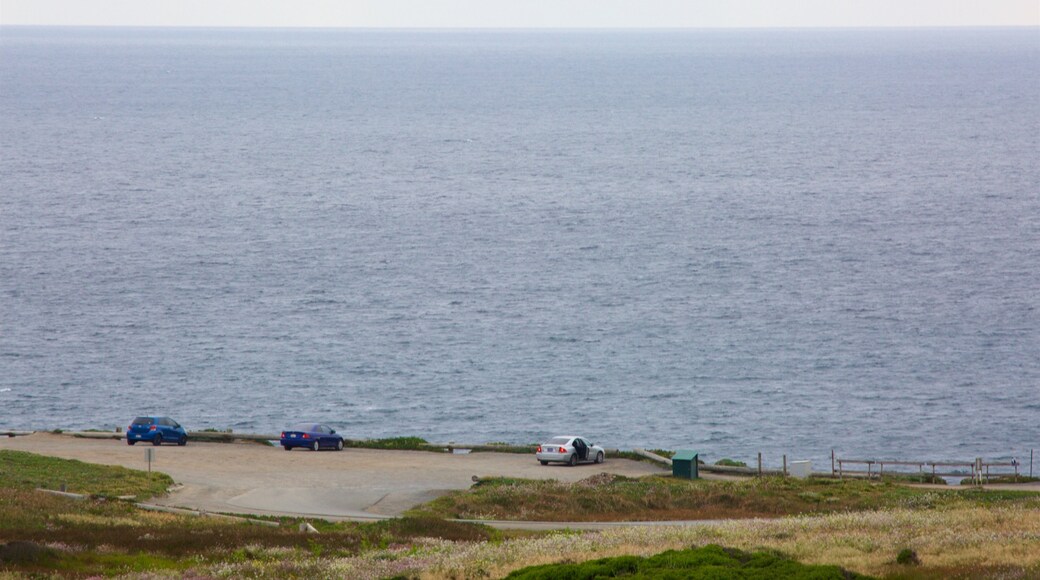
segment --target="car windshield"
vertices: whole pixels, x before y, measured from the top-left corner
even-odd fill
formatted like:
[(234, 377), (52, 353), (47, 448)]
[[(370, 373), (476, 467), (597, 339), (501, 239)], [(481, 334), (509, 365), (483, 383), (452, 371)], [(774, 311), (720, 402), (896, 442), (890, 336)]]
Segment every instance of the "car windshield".
[(151, 425), (154, 421), (150, 418), (146, 417), (138, 417), (133, 420), (132, 425)]
[(293, 431), (306, 432), (308, 433), (317, 431), (317, 425), (313, 424), (298, 424), (293, 426), (290, 430)]
[(564, 445), (568, 444), (571, 440), (571, 438), (565, 437), (556, 437), (552, 439), (547, 443), (558, 445)]

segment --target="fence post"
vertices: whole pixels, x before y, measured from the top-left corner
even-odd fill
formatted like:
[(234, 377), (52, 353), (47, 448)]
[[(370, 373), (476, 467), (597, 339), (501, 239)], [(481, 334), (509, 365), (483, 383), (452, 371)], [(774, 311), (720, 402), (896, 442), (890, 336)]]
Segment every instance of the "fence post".
[(1031, 479), (1033, 476), (1033, 457), (1034, 451), (1032, 448), (1030, 451), (1030, 468), (1029, 475)]
[(758, 477), (762, 477), (762, 456), (761, 452), (758, 452), (758, 460), (757, 458), (758, 466)]
[(787, 457), (785, 453), (783, 456), (783, 476), (786, 477), (787, 475)]
[(835, 452), (833, 448), (832, 449), (831, 454), (832, 474), (832, 478), (835, 472)]

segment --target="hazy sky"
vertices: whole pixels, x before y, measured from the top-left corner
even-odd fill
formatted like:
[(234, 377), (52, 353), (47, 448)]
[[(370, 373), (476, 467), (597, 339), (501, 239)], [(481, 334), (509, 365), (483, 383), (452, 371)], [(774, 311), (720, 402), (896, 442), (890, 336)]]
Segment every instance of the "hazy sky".
[(967, 26), (1040, 26), (1040, 0), (21, 0), (0, 0), (0, 25), (89, 25), (282, 27), (377, 27), (534, 28), (781, 27)]

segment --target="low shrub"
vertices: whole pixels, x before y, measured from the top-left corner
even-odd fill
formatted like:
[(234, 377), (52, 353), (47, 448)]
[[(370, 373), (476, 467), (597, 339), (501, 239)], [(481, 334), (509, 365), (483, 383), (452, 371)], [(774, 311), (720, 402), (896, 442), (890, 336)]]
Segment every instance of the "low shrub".
[(55, 559), (55, 551), (33, 542), (23, 541), (13, 541), (6, 544), (0, 544), (0, 562), (10, 564), (39, 564)]
[(903, 548), (898, 554), (896, 558), (896, 562), (901, 565), (920, 565), (920, 560), (917, 554), (914, 550), (907, 548)]
[(712, 578), (743, 579), (780, 579), (847, 580), (867, 577), (834, 566), (801, 564), (777, 553), (764, 551), (750, 553), (714, 545), (708, 545), (703, 547), (668, 551), (646, 558), (634, 556), (621, 556), (580, 563), (552, 564), (527, 567), (513, 572), (505, 578), (513, 580), (553, 580), (561, 578), (573, 579), (622, 578), (628, 577), (643, 579)]

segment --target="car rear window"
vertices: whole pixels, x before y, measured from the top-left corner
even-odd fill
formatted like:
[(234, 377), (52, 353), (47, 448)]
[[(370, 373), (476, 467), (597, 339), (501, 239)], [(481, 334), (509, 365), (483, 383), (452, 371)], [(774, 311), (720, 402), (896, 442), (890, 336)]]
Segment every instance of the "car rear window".
[(138, 417), (133, 420), (132, 425), (150, 425), (154, 422), (150, 417)]
[(547, 442), (551, 444), (562, 445), (568, 444), (572, 439), (565, 437), (556, 437)]
[(291, 427), (289, 431), (308, 432), (315, 432), (316, 428), (315, 424), (298, 424)]

